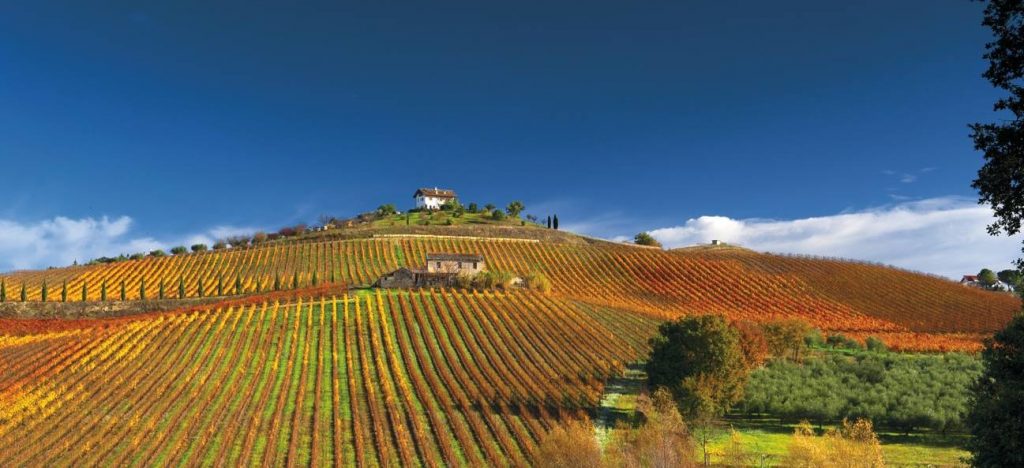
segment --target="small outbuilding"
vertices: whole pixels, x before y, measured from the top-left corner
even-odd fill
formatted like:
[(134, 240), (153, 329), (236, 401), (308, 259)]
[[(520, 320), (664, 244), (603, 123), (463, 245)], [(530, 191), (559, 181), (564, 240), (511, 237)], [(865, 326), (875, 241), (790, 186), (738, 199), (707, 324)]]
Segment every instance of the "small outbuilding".
[(426, 271), (433, 273), (453, 273), (461, 275), (470, 275), (479, 273), (486, 270), (484, 256), (472, 254), (440, 253), (428, 253), (426, 256)]
[(451, 287), (456, 285), (459, 277), (477, 274), (486, 270), (484, 256), (473, 254), (427, 253), (425, 267), (420, 269), (400, 268), (382, 276), (374, 283), (374, 287), (387, 288), (403, 288), (407, 289), (416, 288)]

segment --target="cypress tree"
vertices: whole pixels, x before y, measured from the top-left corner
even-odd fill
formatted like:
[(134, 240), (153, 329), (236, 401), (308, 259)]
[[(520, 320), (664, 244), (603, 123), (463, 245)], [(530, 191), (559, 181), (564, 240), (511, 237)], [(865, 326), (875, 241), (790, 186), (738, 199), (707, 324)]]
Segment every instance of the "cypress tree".
[(273, 285), (273, 290), (276, 291), (280, 291), (281, 287), (280, 275), (276, 272)]
[(219, 276), (218, 278), (217, 287), (217, 296), (223, 296), (223, 278)]
[(146, 300), (146, 296), (145, 279), (143, 277), (140, 282), (139, 295), (140, 293), (140, 300)]
[(336, 284), (337, 283), (336, 276), (336, 271), (332, 269), (331, 274), (330, 280), (332, 284)]
[(126, 295), (126, 286), (125, 281), (122, 280), (120, 284), (120, 299), (121, 301), (125, 301), (127, 300)]
[(292, 289), (298, 289), (299, 285), (299, 276), (297, 272), (296, 271), (293, 275)]
[(61, 297), (61, 301), (66, 303), (67, 301), (67, 283), (65, 280), (62, 284)]
[(552, 222), (553, 229), (558, 230), (559, 228), (559, 221), (556, 213), (553, 218), (553, 224)]
[(20, 296), (21, 302), (27, 302), (27, 292), (25, 284), (23, 283), (21, 290)]
[(5, 280), (0, 280), (0, 303), (5, 302), (6, 302), (6, 285)]
[(311, 282), (314, 287), (318, 285), (319, 281), (318, 279), (318, 275), (316, 271), (313, 272), (313, 273)]
[(81, 292), (81, 301), (85, 303), (88, 299), (88, 293), (86, 281), (85, 283), (84, 280), (82, 285)]
[(552, 228), (552, 219), (550, 215), (548, 215), (547, 218), (547, 228), (550, 229)]
[(235, 295), (239, 295), (243, 293), (242, 289), (243, 287), (242, 279), (241, 281), (240, 275), (236, 275), (235, 288)]
[(42, 284), (41, 291), (41, 298), (42, 302), (46, 302), (48, 298), (48, 287), (46, 281), (44, 280)]
[(178, 294), (179, 299), (181, 299), (185, 298), (186, 293), (185, 284), (183, 278), (184, 277), (179, 277)]
[(262, 284), (261, 278), (257, 278), (256, 283), (256, 291), (257, 293), (261, 293), (263, 289)]
[(161, 278), (159, 282), (158, 293), (158, 298), (162, 300), (163, 299), (165, 298), (165, 287), (164, 280)]
[(103, 280), (101, 284), (101, 301), (107, 301), (107, 289), (106, 280)]
[(205, 290), (204, 292), (204, 286), (202, 278), (201, 277), (197, 280), (198, 282), (197, 287), (198, 293), (198, 297), (202, 298), (203, 297), (204, 297)]

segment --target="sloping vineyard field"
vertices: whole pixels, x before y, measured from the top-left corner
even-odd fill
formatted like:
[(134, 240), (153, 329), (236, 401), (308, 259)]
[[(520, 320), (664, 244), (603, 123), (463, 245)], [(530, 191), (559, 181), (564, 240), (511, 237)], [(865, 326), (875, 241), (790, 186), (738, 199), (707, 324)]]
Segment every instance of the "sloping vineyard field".
[(162, 465), (267, 466), (316, 466), (334, 464), (369, 466), (519, 465), (532, 459), (539, 437), (558, 420), (580, 417), (599, 403), (603, 381), (643, 354), (642, 335), (650, 330), (642, 320), (618, 335), (607, 327), (627, 319), (605, 311), (586, 310), (555, 298), (534, 293), (467, 293), (450, 290), (376, 294), (284, 304), (268, 303), (154, 315), (135, 320), (115, 320), (111, 325), (38, 331), (26, 336), (0, 335), (0, 457), (0, 466)]
[(200, 284), (210, 296), (216, 283), (227, 283), (225, 294), (250, 294), (270, 290), (276, 281), (289, 289), (297, 279), (301, 287), (315, 282), (343, 282), (354, 285), (368, 284), (384, 273), (402, 266), (422, 266), (427, 252), (479, 253), (485, 255), (489, 268), (523, 275), (537, 271), (550, 278), (555, 295), (597, 306), (627, 310), (662, 319), (697, 313), (721, 313), (735, 319), (762, 321), (781, 318), (801, 318), (826, 331), (838, 331), (857, 336), (877, 335), (899, 340), (908, 349), (953, 349), (977, 347), (981, 336), (1003, 326), (1021, 305), (1016, 297), (964, 287), (951, 281), (881, 266), (842, 261), (761, 254), (741, 250), (729, 251), (670, 252), (604, 243), (560, 243), (453, 238), (391, 238), (297, 243), (122, 262), (108, 265), (20, 273), (4, 276), (8, 299), (17, 297), (24, 283), (29, 300), (39, 300), (45, 279), (49, 301), (60, 300), (58, 290), (67, 284), (69, 301), (80, 300), (83, 284), (91, 301), (99, 298), (99, 284), (107, 284), (108, 298), (115, 297), (124, 281), (127, 299), (138, 299), (144, 282), (150, 297), (155, 297), (158, 285), (163, 284), (169, 297), (177, 297), (180, 282), (187, 297), (197, 297)]

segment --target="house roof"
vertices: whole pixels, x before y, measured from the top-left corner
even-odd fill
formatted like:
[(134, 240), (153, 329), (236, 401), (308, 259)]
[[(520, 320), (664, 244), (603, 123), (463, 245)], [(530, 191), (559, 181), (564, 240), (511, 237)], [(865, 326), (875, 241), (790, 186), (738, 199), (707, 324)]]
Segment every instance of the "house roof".
[(964, 275), (962, 279), (960, 280), (963, 282), (967, 281), (972, 282), (978, 281), (978, 279), (977, 275)]
[(456, 195), (454, 191), (450, 189), (440, 189), (436, 187), (434, 188), (421, 188), (417, 189), (413, 196), (414, 198), (420, 196), (442, 198), (456, 198)]
[(475, 262), (480, 262), (484, 260), (483, 255), (469, 254), (445, 253), (429, 253), (425, 256), (427, 261), (452, 261)]

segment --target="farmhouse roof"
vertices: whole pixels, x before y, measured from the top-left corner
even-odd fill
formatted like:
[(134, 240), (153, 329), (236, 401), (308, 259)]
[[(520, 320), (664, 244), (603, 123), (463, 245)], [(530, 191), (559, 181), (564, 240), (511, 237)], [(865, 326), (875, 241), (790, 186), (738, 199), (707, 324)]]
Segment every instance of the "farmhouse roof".
[(474, 262), (480, 262), (484, 260), (483, 256), (474, 254), (441, 253), (428, 253), (426, 256), (427, 261), (451, 261)]
[(456, 195), (454, 191), (450, 189), (440, 189), (436, 187), (432, 188), (421, 188), (417, 189), (413, 196), (414, 198), (420, 196), (442, 198), (456, 198)]
[(977, 275), (964, 275), (962, 279), (961, 278), (961, 282), (974, 282), (978, 281), (978, 279)]

